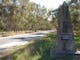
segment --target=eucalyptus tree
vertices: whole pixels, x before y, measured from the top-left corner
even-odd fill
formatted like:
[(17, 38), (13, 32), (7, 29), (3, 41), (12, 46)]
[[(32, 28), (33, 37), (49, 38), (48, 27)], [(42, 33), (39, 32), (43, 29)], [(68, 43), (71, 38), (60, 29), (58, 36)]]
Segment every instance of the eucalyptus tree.
[(16, 31), (17, 30), (26, 30), (30, 29), (34, 30), (41, 29), (46, 29), (49, 23), (47, 20), (47, 9), (43, 6), (41, 6), (35, 3), (31, 2), (28, 0), (2, 0), (2, 2), (0, 4), (0, 30), (12, 31), (12, 30)]

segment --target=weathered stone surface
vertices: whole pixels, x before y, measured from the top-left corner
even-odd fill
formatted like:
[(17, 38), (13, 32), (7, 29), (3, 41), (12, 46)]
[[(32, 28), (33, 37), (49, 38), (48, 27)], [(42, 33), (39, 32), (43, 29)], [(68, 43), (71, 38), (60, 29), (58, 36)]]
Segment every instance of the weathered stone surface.
[(60, 11), (59, 14), (58, 26), (57, 33), (57, 38), (55, 46), (53, 46), (50, 52), (51, 56), (54, 57), (62, 57), (68, 55), (74, 55), (76, 51), (75, 43), (74, 39), (73, 28), (72, 30), (72, 25), (70, 17), (69, 10), (68, 6), (66, 2), (65, 1), (59, 10)]

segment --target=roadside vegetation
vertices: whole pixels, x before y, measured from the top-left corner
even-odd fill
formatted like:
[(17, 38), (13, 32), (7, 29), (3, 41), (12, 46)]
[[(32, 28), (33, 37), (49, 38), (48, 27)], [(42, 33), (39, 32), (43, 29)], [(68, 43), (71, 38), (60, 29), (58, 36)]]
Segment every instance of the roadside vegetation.
[(50, 22), (49, 20), (48, 22), (48, 11), (46, 7), (44, 6), (42, 6), (33, 2), (31, 2), (28, 0), (1, 0), (0, 3), (0, 31), (17, 31), (32, 30), (34, 31), (39, 30), (47, 30), (52, 29), (53, 26), (52, 25)]
[[(53, 45), (54, 45), (56, 38), (56, 34), (54, 33), (52, 33), (48, 35), (39, 40), (34, 40), (33, 43), (30, 44), (25, 46), (25, 48), (21, 49), (20, 49), (14, 53), (4, 57), (4, 58), (1, 59), (3, 60), (7, 60), (5, 59), (9, 60), (7, 59), (18, 60), (67, 60), (68, 59), (69, 60), (74, 60), (72, 59), (77, 60), (79, 60), (80, 58), (78, 57), (67, 57), (67, 59), (64, 57), (65, 58), (56, 58), (54, 59), (50, 57), (50, 50)], [(75, 40), (77, 49), (80, 50), (80, 35), (75, 35)]]

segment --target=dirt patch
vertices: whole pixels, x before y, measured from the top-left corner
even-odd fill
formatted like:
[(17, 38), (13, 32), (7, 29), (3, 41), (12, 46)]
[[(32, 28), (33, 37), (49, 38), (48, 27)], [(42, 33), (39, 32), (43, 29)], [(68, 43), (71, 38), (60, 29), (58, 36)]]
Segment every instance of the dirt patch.
[(0, 37), (12, 36), (20, 34), (31, 33), (34, 31), (11, 31), (9, 32), (0, 32)]

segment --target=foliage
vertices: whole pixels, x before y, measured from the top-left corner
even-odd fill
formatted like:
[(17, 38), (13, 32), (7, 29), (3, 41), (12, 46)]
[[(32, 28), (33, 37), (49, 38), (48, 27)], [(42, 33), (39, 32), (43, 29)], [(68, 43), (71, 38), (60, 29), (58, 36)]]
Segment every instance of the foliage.
[(41, 5), (28, 1), (30, 0), (2, 0), (2, 3), (0, 3), (0, 30), (7, 31), (11, 31), (26, 30), (36, 30), (41, 29), (46, 30), (47, 29), (51, 29), (51, 25), (49, 21), (47, 19), (47, 9), (43, 6), (39, 6)]
[(75, 5), (73, 7), (70, 3), (70, 12), (73, 25), (73, 26), (75, 33), (80, 34), (80, 16), (79, 18), (80, 14), (80, 5), (78, 3), (74, 2)]
[(77, 48), (77, 50), (80, 50), (80, 33), (79, 35), (75, 35), (75, 39)]

